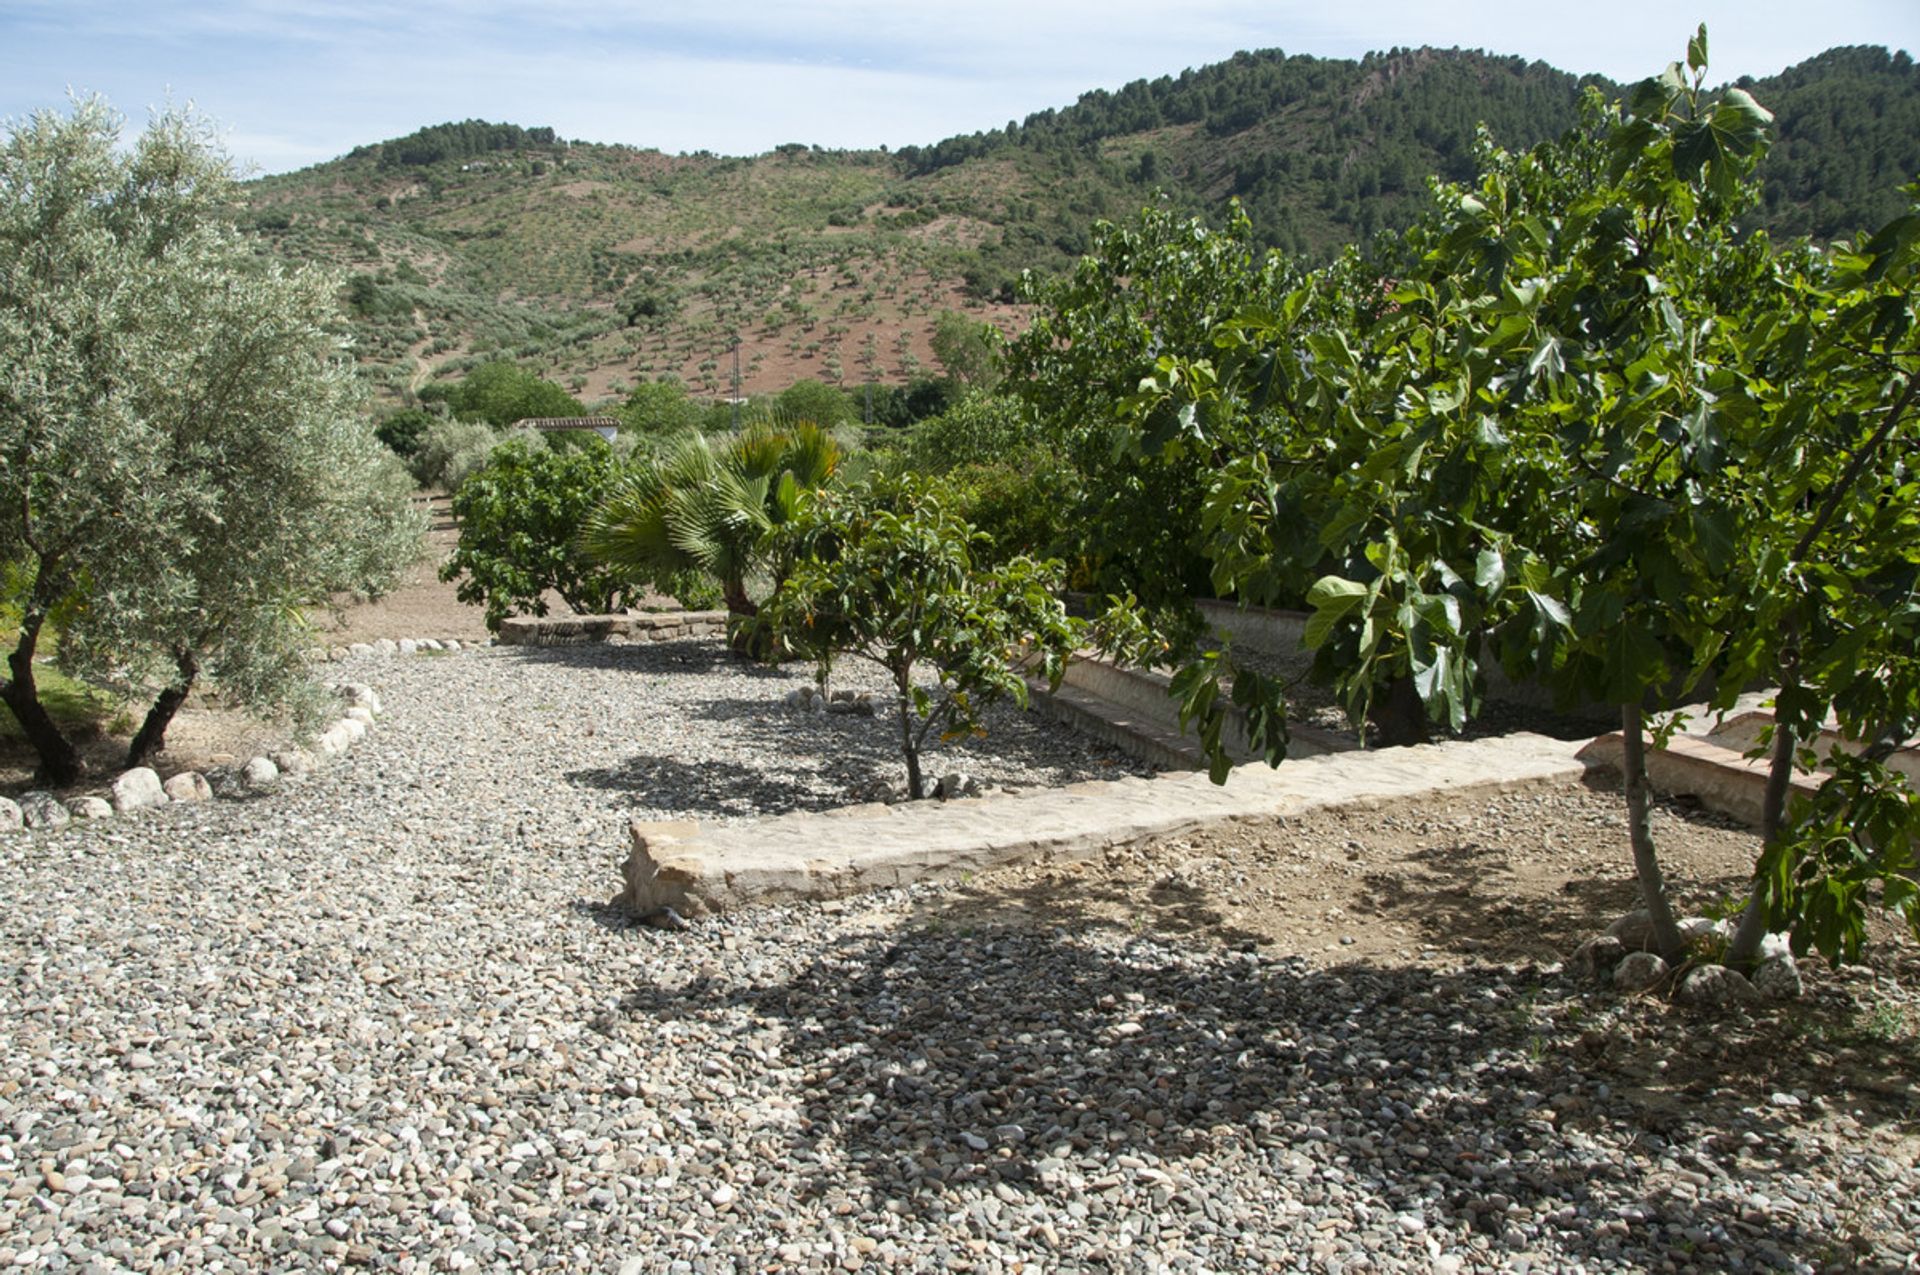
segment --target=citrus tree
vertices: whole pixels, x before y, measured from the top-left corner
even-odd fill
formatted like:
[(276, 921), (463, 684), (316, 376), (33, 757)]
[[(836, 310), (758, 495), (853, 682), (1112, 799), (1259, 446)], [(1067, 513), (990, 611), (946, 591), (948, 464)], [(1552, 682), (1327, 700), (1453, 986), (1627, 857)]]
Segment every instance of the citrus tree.
[(635, 600), (635, 586), (627, 574), (606, 568), (587, 556), (579, 542), (587, 520), (613, 486), (621, 468), (610, 447), (596, 436), (584, 447), (556, 452), (537, 442), (514, 438), (494, 448), (485, 467), (459, 486), (451, 505), (461, 530), (458, 545), (438, 573), (443, 581), (458, 581), (456, 595), (462, 603), (484, 606), (488, 630), (496, 632), (510, 614), (546, 615), (545, 593), (552, 590), (577, 614), (602, 614), (623, 608)]
[(920, 758), (930, 738), (949, 739), (982, 732), (979, 714), (992, 701), (1007, 697), (1025, 708), (1029, 695), (1024, 671), (1031, 666), (1057, 687), (1067, 658), (1082, 636), (1082, 624), (1068, 616), (1058, 597), (1061, 564), (1017, 557), (993, 568), (978, 566), (973, 555), (985, 539), (949, 509), (936, 486), (908, 477), (803, 497), (796, 514), (778, 533), (781, 549), (794, 563), (783, 588), (771, 599), (763, 616), (788, 653), (817, 662), (823, 682), (833, 661), (841, 655), (863, 660), (886, 670), (897, 694), (897, 728), (912, 799), (926, 796)]

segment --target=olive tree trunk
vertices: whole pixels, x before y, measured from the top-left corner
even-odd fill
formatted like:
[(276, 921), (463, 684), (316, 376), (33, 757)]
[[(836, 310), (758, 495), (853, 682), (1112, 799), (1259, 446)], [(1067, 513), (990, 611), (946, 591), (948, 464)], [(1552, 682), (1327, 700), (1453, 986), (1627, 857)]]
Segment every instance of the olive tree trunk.
[(85, 772), (85, 766), (78, 752), (41, 703), (33, 670), (33, 660), (45, 618), (45, 612), (33, 611), (23, 617), (16, 645), (8, 660), (10, 675), (0, 686), (0, 695), (17, 720), (39, 759), (37, 779), (56, 787), (67, 787), (79, 782)]
[(126, 763), (129, 768), (149, 765), (152, 760), (164, 747), (166, 731), (177, 712), (193, 689), (199, 671), (197, 659), (191, 650), (178, 650), (175, 655), (178, 679), (159, 693), (129, 746)]

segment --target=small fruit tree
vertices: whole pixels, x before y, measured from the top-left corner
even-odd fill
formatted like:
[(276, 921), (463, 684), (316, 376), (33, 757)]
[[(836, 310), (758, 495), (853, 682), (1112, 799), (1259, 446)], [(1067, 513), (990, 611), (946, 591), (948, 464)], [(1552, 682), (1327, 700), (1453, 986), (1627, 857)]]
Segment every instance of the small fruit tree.
[(616, 480), (621, 466), (609, 446), (597, 436), (584, 446), (559, 452), (518, 437), (494, 448), (485, 467), (461, 485), (451, 505), (460, 526), (459, 544), (439, 572), (441, 580), (458, 581), (457, 596), (462, 603), (484, 605), (487, 628), (495, 632), (512, 613), (546, 615), (545, 592), (555, 591), (576, 614), (600, 614), (627, 606), (635, 589), (626, 573), (610, 570), (589, 559), (578, 543), (587, 521)]
[[(1628, 823), (1636, 870), (1665, 954), (1681, 953), (1650, 832), (1643, 756), (1657, 706), (1694, 693), (1724, 708), (1749, 684), (1778, 686), (1763, 851), (1728, 961), (1751, 963), (1767, 930), (1791, 926), (1795, 945), (1844, 959), (1858, 951), (1866, 903), (1876, 895), (1920, 935), (1920, 890), (1912, 881), (1920, 798), (1881, 765), (1892, 747), (1920, 731), (1920, 312), (1920, 211), (1827, 251), (1743, 231), (1770, 116), (1742, 90), (1705, 93), (1705, 29), (1679, 63), (1612, 106), (1591, 95), (1583, 128), (1519, 156), (1481, 140), (1479, 179), (1469, 187), (1435, 186), (1430, 213), (1370, 267), (1356, 256), (1294, 281), (1269, 264), (1261, 299), (1162, 341), (1150, 326), (1124, 349), (1158, 351), (1114, 416), (1112, 454), (1144, 469), (1166, 465), (1200, 489), (1180, 510), (1192, 538), (1167, 549), (1202, 556), (1215, 589), (1258, 603), (1304, 600), (1313, 610), (1306, 638), (1356, 723), (1398, 688), (1432, 721), (1456, 729), (1478, 709), (1487, 666), (1618, 707), (1626, 742)], [(1195, 661), (1176, 685), (1204, 717), (1231, 660)], [(1821, 761), (1833, 772), (1805, 808), (1788, 808), (1789, 778)], [(1851, 744), (1817, 758), (1811, 745), (1830, 716)], [(1195, 251), (1195, 272), (1218, 254)]]
[(823, 679), (835, 658), (852, 655), (887, 670), (898, 696), (898, 731), (912, 799), (926, 796), (920, 758), (930, 736), (948, 739), (981, 732), (980, 713), (989, 702), (1006, 697), (1025, 707), (1029, 695), (1024, 670), (1033, 667), (1055, 686), (1082, 631), (1056, 596), (1061, 566), (1019, 556), (991, 570), (977, 566), (973, 554), (982, 537), (948, 509), (938, 489), (920, 480), (900, 478), (807, 497), (778, 536), (793, 568), (762, 617), (790, 653), (818, 662)]

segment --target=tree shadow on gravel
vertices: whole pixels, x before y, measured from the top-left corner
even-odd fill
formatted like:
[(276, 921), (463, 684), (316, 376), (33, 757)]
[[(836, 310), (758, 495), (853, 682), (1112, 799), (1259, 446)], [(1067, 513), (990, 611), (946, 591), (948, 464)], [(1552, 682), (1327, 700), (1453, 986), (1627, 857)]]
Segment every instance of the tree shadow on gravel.
[[(1039, 1200), (1087, 1210), (1069, 1240), (1087, 1257), (1129, 1217), (1152, 1214), (1162, 1243), (1203, 1237), (1218, 1261), (1273, 1255), (1265, 1203), (1277, 1189), (1356, 1224), (1348, 1239), (1403, 1244), (1392, 1213), (1413, 1213), (1447, 1250), (1499, 1265), (1516, 1252), (1552, 1249), (1566, 1259), (1629, 1266), (1670, 1255), (1678, 1264), (1715, 1264), (1717, 1227), (1751, 1255), (1816, 1254), (1831, 1240), (1778, 1213), (1743, 1220), (1729, 1200), (1691, 1204), (1670, 1193), (1648, 1161), (1670, 1144), (1693, 1145), (1718, 1121), (1737, 1121), (1729, 1102), (1661, 1109), (1654, 1129), (1625, 1095), (1601, 1096), (1580, 1061), (1539, 1026), (1532, 1005), (1576, 993), (1535, 969), (1474, 968), (1452, 973), (1361, 965), (1316, 970), (1302, 961), (1129, 936), (1110, 927), (950, 925), (937, 908), (900, 928), (842, 939), (781, 984), (732, 983), (724, 968), (683, 989), (633, 988), (622, 1008), (635, 1021), (709, 1017), (719, 1031), (744, 1016), (780, 1027), (779, 1088), (798, 1106), (791, 1121), (758, 1127), (752, 1137), (781, 1139), (809, 1194), (852, 1213), (906, 1211), (933, 1225), (957, 1219), (974, 1236), (1029, 1244), (1022, 1208)], [(738, 1124), (732, 1099), (695, 1088), (685, 1111), (696, 1123)], [(1763, 1155), (1790, 1114), (1760, 1106), (1736, 1117)], [(1630, 1204), (1648, 1211), (1623, 1240), (1593, 1233)], [(1538, 1230), (1508, 1237), (1516, 1217)], [(1682, 1223), (1710, 1237), (1683, 1239)]]
[(510, 657), (532, 663), (558, 664), (582, 669), (603, 669), (655, 674), (730, 672), (749, 678), (787, 680), (783, 670), (735, 658), (718, 638), (647, 643), (595, 643), (547, 646), (517, 646), (502, 648)]
[(772, 755), (753, 767), (726, 760), (687, 761), (677, 756), (638, 752), (616, 765), (564, 771), (564, 779), (577, 786), (621, 793), (645, 806), (656, 791), (663, 796), (658, 805), (675, 810), (695, 810), (708, 817), (748, 818), (799, 810), (824, 810), (847, 804), (843, 791), (820, 791), (820, 774), (808, 765), (810, 758)]

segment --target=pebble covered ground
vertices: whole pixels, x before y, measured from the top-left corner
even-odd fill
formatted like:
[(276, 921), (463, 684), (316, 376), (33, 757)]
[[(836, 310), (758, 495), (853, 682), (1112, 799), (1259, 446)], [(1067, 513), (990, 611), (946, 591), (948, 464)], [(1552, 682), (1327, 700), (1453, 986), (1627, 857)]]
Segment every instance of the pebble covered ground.
[[(921, 888), (701, 921), (679, 934), (635, 926), (609, 907), (625, 814), (745, 816), (757, 807), (829, 804), (886, 756), (885, 719), (791, 715), (777, 701), (804, 674), (744, 671), (709, 643), (353, 661), (328, 672), (372, 683), (387, 710), (369, 737), (323, 771), (256, 798), (167, 807), (50, 832), (0, 835), (0, 1262), (31, 1270), (760, 1271), (1718, 1270), (1911, 1268), (1920, 1221), (1915, 1167), (1875, 1139), (1827, 1144), (1801, 1117), (1822, 1095), (1755, 1092), (1743, 1113), (1705, 1125), (1679, 1115), (1656, 1130), (1573, 1053), (1540, 1047), (1538, 1006), (1582, 997), (1551, 965), (1338, 966), (1102, 925), (996, 927), (949, 907), (955, 891)], [(1055, 783), (1119, 766), (1031, 720), (994, 723), (994, 750), (963, 765), (990, 784)]]

